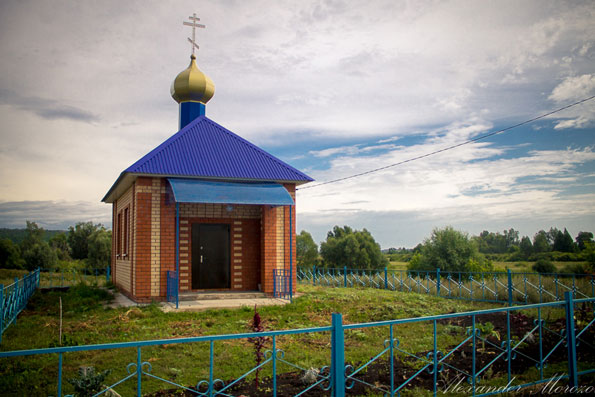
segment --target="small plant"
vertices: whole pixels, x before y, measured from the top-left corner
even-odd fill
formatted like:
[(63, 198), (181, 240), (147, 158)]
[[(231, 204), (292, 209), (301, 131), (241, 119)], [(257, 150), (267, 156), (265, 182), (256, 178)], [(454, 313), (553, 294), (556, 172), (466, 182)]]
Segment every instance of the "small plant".
[(480, 323), (476, 325), (476, 327), (481, 333), (482, 338), (481, 341), (482, 346), (481, 350), (485, 352), (485, 340), (483, 339), (486, 339), (491, 336), (495, 337), (499, 342), (501, 340), (500, 335), (498, 331), (496, 331), (494, 326), (491, 322), (488, 322), (484, 323)]
[(550, 261), (546, 259), (540, 259), (532, 266), (532, 270), (539, 273), (556, 273), (557, 270), (555, 265)]
[[(254, 350), (255, 360), (256, 366), (259, 366), (262, 361), (264, 357), (263, 349), (267, 340), (267, 337), (252, 337), (247, 340), (254, 345)], [(261, 318), (257, 310), (255, 305), (254, 309), (254, 313), (252, 321), (251, 328), (252, 332), (264, 332), (264, 327), (263, 327)], [(259, 385), (259, 376), (260, 368), (255, 371), (255, 388), (258, 389)]]
[(74, 387), (76, 396), (92, 396), (101, 391), (103, 387), (102, 385), (106, 377), (112, 371), (108, 370), (98, 373), (96, 373), (94, 367), (79, 367), (79, 377), (68, 379), (68, 382)]

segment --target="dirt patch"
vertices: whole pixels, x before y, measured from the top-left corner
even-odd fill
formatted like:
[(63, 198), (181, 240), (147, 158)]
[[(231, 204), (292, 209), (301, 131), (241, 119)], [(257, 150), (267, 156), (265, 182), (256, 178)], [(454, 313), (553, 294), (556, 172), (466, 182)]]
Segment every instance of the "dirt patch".
[[(488, 331), (480, 335), (485, 341), (477, 340), (475, 354), (476, 372), (483, 368), (504, 352), (502, 356), (495, 361), (480, 376), (486, 378), (505, 376), (508, 370), (506, 347), (502, 347), (502, 341), (507, 339), (507, 317), (505, 313), (493, 313), (476, 317), (476, 327)], [(535, 367), (535, 361), (539, 361), (540, 347), (538, 331), (528, 334), (535, 327), (534, 319), (519, 313), (511, 313), (510, 318), (511, 339), (514, 347), (520, 343), (511, 362), (511, 371), (515, 374), (521, 374)], [(457, 381), (462, 375), (472, 373), (473, 346), (470, 340), (445, 359), (438, 377), (438, 385), (442, 388)], [(541, 349), (544, 355), (555, 349), (547, 360), (548, 364), (563, 362), (567, 360), (567, 351), (562, 331), (565, 326), (564, 319), (546, 323), (542, 331)], [(365, 371), (359, 372), (356, 378), (381, 390), (388, 390), (390, 383), (390, 369), (389, 360), (384, 357), (367, 366)], [(277, 375), (277, 396), (292, 396), (309, 387), (303, 380), (303, 373), (291, 372)], [(424, 364), (412, 357), (404, 356), (396, 356), (393, 363), (395, 376), (394, 381), (396, 388), (419, 371)], [(272, 396), (273, 382), (271, 378), (264, 378), (256, 389), (253, 380), (240, 382), (226, 391), (237, 396)], [(581, 343), (577, 353), (579, 362), (595, 363), (595, 348), (591, 343), (595, 338), (595, 326), (591, 326), (580, 338), (590, 343)], [(434, 375), (425, 369), (405, 385), (402, 391), (418, 388), (433, 390), (434, 384)], [(472, 325), (471, 316), (438, 321), (443, 325), (457, 326), (466, 329)], [(346, 390), (346, 395), (364, 395), (375, 389), (363, 383), (353, 382), (351, 389)], [(193, 392), (171, 389), (157, 392), (149, 395), (154, 397), (175, 396), (197, 396)], [(578, 308), (575, 316), (578, 324), (587, 324), (593, 316), (589, 308)], [(331, 393), (319, 385), (307, 392), (302, 396), (327, 396)], [(416, 353), (416, 356), (426, 358), (429, 351)], [(444, 355), (454, 349), (455, 345), (449, 347)], [(363, 363), (355, 363), (354, 368), (358, 368)], [(467, 385), (466, 376), (462, 385)], [(328, 382), (323, 385), (328, 387)]]

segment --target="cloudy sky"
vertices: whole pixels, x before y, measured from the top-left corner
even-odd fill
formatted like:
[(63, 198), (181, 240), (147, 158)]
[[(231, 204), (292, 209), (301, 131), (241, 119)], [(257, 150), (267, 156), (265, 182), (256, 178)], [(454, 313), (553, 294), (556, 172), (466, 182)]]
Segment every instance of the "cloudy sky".
[[(177, 131), (177, 104), (170, 98), (169, 87), (176, 74), (188, 66), (190, 47), (182, 21), (195, 11), (208, 28), (198, 31), (198, 66), (214, 80), (217, 92), (206, 108), (209, 117), (322, 182), (398, 162), (507, 127), (595, 94), (595, 4), (591, 1), (235, 1), (50, 1), (2, 0), (0, 8), (0, 227), (23, 227), (26, 220), (32, 220), (49, 229), (64, 228), (82, 219), (111, 225), (110, 206), (99, 202), (122, 170)], [(595, 227), (595, 99), (542, 120), (457, 149), (358, 178), (298, 191), (298, 230), (307, 229), (320, 242), (335, 224), (369, 229), (383, 247), (414, 246), (435, 228), (449, 224), (475, 235), (485, 229), (495, 231), (512, 227), (531, 237), (540, 228), (567, 227), (573, 235)]]

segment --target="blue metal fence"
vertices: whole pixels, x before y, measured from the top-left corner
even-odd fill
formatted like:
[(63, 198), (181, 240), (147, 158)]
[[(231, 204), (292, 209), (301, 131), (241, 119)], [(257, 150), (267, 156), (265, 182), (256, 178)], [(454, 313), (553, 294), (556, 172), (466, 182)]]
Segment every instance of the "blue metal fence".
[(39, 285), (40, 277), (40, 270), (38, 269), (24, 276), (21, 280), (15, 278), (14, 283), (6, 286), (0, 283), (0, 344), (2, 341), (2, 334), (12, 323), (16, 323), (18, 314), (25, 308), (29, 299), (33, 294)]
[(60, 288), (72, 286), (81, 283), (89, 283), (99, 285), (103, 285), (111, 280), (111, 269), (109, 265), (107, 268), (98, 268), (88, 269), (84, 268), (80, 269), (48, 269), (44, 268), (40, 269), (40, 279), (39, 288)]
[(178, 278), (176, 271), (167, 271), (166, 297), (167, 301), (176, 304), (176, 309), (178, 308), (179, 304)]
[(277, 298), (284, 299), (292, 300), (292, 293), (291, 272), (287, 270), (283, 269), (273, 269), (273, 296)]
[(446, 298), (499, 303), (504, 303), (510, 305), (562, 301), (566, 291), (572, 292), (574, 298), (584, 298), (595, 297), (595, 275), (585, 274), (532, 273), (522, 272), (465, 272), (431, 271), (378, 269), (318, 268), (309, 269), (297, 268), (297, 281), (311, 282), (315, 285), (338, 287), (366, 287), (405, 292), (414, 292), (439, 296)]
[[(0, 352), (0, 358), (43, 355), (58, 355), (57, 396), (63, 395), (63, 368), (64, 356), (76, 352), (133, 348), (137, 351), (134, 360), (120, 370), (119, 378), (97, 395), (103, 395), (112, 389), (121, 389), (124, 382), (133, 381), (138, 397), (143, 393), (143, 383), (150, 379), (161, 381), (164, 386), (190, 391), (200, 396), (232, 396), (236, 387), (258, 370), (266, 368), (271, 374), (271, 394), (276, 397), (278, 380), (283, 367), (304, 373), (313, 370), (304, 368), (302, 363), (292, 361), (279, 346), (279, 342), (296, 335), (330, 333), (330, 365), (314, 370), (312, 381), (302, 384), (302, 389), (293, 395), (300, 396), (309, 392), (318, 395), (331, 393), (335, 396), (373, 392), (393, 396), (424, 380), (435, 395), (447, 391), (460, 392), (462, 387), (466, 388), (463, 393), (484, 396), (512, 391), (525, 387), (566, 380), (569, 386), (579, 388), (580, 377), (595, 372), (592, 359), (595, 355), (594, 334), (595, 298), (574, 300), (568, 290), (563, 301), (423, 317), (355, 324), (344, 324), (341, 313), (333, 313), (331, 326), (304, 329), (196, 337), (16, 351)], [(143, 347), (208, 343), (209, 379), (197, 380), (196, 386), (183, 385), (153, 372), (150, 359), (142, 354)], [(246, 340), (267, 337), (269, 350), (260, 364), (226, 382), (218, 378), (215, 372), (216, 359), (229, 360), (229, 354), (216, 358), (214, 347), (216, 343), (227, 346), (234, 340)], [(387, 337), (382, 346), (369, 346), (371, 359), (360, 364), (349, 359), (351, 345), (346, 341), (354, 334), (364, 329), (374, 329)], [(399, 339), (399, 333), (410, 324), (427, 324), (430, 335), (427, 352), (418, 352), (406, 347), (408, 340)], [(488, 331), (482, 321), (487, 316), (501, 316), (504, 320), (498, 339)], [(368, 379), (366, 373), (380, 362), (385, 370), (385, 379)], [(564, 310), (564, 320), (560, 321), (541, 312), (553, 309)], [(454, 336), (445, 329), (452, 322), (468, 325)], [(533, 322), (523, 328), (517, 320), (519, 313), (532, 316)], [(516, 377), (531, 367), (537, 368), (529, 380), (516, 381)], [(553, 362), (567, 366), (562, 372), (547, 368)], [(579, 361), (580, 354), (591, 354), (586, 363)], [(410, 363), (408, 372), (394, 364)], [(453, 360), (466, 352), (465, 360)], [(582, 312), (581, 317), (575, 315), (575, 306)], [(578, 353), (576, 347), (580, 343), (582, 347)], [(305, 343), (304, 349), (313, 348)], [(526, 365), (517, 367), (519, 361)]]

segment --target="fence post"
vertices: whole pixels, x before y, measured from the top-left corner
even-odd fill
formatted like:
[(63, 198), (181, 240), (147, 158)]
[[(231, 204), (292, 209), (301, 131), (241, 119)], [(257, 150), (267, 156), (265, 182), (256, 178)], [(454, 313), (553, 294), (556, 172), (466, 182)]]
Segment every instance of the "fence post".
[(313, 284), (315, 287), (316, 283), (316, 265), (313, 265)]
[(4, 310), (4, 285), (0, 283), (0, 344), (2, 341), (3, 328)]
[(439, 298), (440, 294), (441, 283), (440, 276), (440, 268), (437, 268), (436, 272), (437, 282), (436, 280), (437, 290), (437, 295)]
[(388, 289), (388, 285), (387, 272), (387, 267), (385, 267), (384, 270), (384, 279), (385, 289)]
[(331, 359), (331, 375), (332, 397), (345, 397), (345, 372), (344, 349), (344, 332), (342, 324), (342, 314), (338, 313), (332, 313), (331, 350), (332, 354)]
[(344, 266), (344, 287), (347, 287), (347, 266)]
[(569, 387), (578, 387), (578, 376), (576, 350), (575, 330), (574, 315), (574, 306), (572, 292), (567, 291), (564, 293), (565, 297), (566, 327), (566, 333), (568, 352), (569, 383)]
[(508, 285), (508, 305), (511, 306), (512, 306), (513, 302), (513, 297), (512, 299), (513, 291), (512, 279), (511, 270), (509, 269), (507, 269)]
[[(15, 280), (14, 285), (15, 285), (13, 293), (15, 297), (14, 301), (14, 311), (18, 311), (20, 309), (20, 305), (21, 295), (19, 285), (19, 281), (18, 277), (15, 277)], [(10, 324), (15, 324), (16, 326), (17, 320), (17, 315), (15, 315), (14, 318)]]

